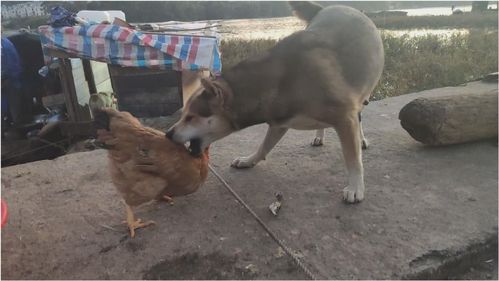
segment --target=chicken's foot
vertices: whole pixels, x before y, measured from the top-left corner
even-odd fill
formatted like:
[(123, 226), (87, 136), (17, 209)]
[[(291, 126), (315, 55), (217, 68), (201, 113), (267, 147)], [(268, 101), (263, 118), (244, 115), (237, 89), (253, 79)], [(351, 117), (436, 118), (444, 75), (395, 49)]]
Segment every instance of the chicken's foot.
[(169, 205), (174, 205), (174, 201), (173, 198), (167, 195), (163, 195), (162, 198), (165, 202), (171, 204)]
[(127, 219), (125, 222), (128, 226), (130, 233), (130, 235), (133, 239), (135, 236), (135, 229), (142, 228), (146, 227), (152, 224), (155, 224), (155, 222), (151, 220), (151, 221), (144, 222), (140, 219), (135, 220), (135, 217), (133, 213), (132, 208), (128, 205), (126, 205)]

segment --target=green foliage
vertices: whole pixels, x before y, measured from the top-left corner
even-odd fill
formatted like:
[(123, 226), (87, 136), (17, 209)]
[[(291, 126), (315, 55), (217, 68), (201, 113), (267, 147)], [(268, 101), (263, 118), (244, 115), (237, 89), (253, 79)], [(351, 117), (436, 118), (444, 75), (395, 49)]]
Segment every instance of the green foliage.
[(477, 31), (472, 30), (469, 34), (460, 34), (445, 38), (434, 35), (410, 38), (406, 36), (399, 37), (384, 35), (383, 39), (385, 51), (385, 66), (384, 73), (372, 96), (373, 100), (439, 87), (454, 86), (477, 79), (488, 73), (497, 71), (498, 59), (498, 37), (497, 32)]
[[(405, 36), (399, 37), (383, 34), (383, 40), (385, 51), (385, 67), (382, 77), (371, 98), (377, 100), (385, 98), (433, 88), (458, 85), (481, 77), (486, 74), (498, 71), (498, 34), (496, 30), (492, 32), (471, 30), (469, 34), (460, 34), (445, 38), (434, 35), (430, 35), (419, 37), (413, 37)], [(257, 40), (247, 41), (237, 40), (223, 41), (221, 46), (223, 67), (226, 70), (240, 61), (255, 55), (274, 46), (277, 40)]]
[(47, 24), (48, 18), (47, 16), (32, 16), (34, 17), (22, 18), (16, 18), (9, 21), (5, 23), (2, 23), (2, 26), (9, 29), (30, 28), (35, 30), (39, 27), (38, 26)]

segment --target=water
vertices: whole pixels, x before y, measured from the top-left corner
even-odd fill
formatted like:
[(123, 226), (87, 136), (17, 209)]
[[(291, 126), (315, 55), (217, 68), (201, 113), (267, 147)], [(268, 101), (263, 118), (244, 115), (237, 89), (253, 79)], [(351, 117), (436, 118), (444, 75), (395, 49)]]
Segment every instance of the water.
[[(224, 40), (236, 39), (241, 40), (270, 39), (280, 39), (305, 28), (305, 24), (295, 17), (284, 17), (282, 18), (252, 19), (247, 19), (229, 20), (223, 21), (223, 27), (220, 29)], [(407, 35), (411, 37), (422, 36), (430, 34), (444, 37), (448, 37), (457, 34), (465, 34), (470, 31), (466, 29), (412, 29), (408, 30), (381, 30), (381, 32), (397, 36)], [(441, 15), (452, 15), (451, 5), (443, 7), (436, 7), (412, 9), (401, 9), (396, 11), (404, 11), (408, 12), (408, 16)], [(471, 5), (463, 5), (461, 6), (455, 6), (455, 9), (459, 9), (465, 12), (471, 11)], [(497, 3), (489, 4), (489, 8), (497, 9)]]
[[(450, 6), (442, 7), (418, 8), (416, 9), (402, 9), (392, 10), (395, 11), (403, 11), (408, 12), (407, 16), (425, 16), (430, 15), (434, 16), (443, 15), (452, 15), (452, 11), (451, 6), (453, 5), (448, 5)], [(464, 6), (455, 6), (454, 8), (460, 10), (464, 12), (470, 12), (472, 7), (471, 5), (468, 5)], [(493, 9), (497, 9), (497, 4), (489, 4), (488, 7)]]
[[(305, 24), (295, 17), (284, 17), (282, 18), (250, 19), (228, 20), (224, 21), (220, 30), (222, 35), (223, 40), (231, 40), (235, 39), (240, 40), (271, 39), (280, 39), (305, 28)], [(455, 34), (465, 34), (469, 32), (467, 29), (412, 29), (408, 30), (381, 30), (381, 32), (396, 36), (407, 35), (411, 37), (422, 36), (430, 34), (445, 37), (451, 36)]]
[(227, 21), (223, 21), (222, 26), (219, 30), (221, 32), (223, 40), (230, 40), (234, 39), (243, 40), (268, 39), (280, 39), (305, 28), (305, 24), (295, 17), (285, 17), (281, 18), (250, 19), (225, 20)]

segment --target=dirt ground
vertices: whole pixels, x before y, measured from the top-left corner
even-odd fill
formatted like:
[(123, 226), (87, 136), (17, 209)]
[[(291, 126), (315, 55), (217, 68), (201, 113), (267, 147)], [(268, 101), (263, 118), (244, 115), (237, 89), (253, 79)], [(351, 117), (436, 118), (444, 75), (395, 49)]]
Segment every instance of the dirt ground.
[[(339, 142), (333, 130), (326, 130), (325, 146), (310, 147), (314, 132), (290, 131), (271, 153), (267, 160), (250, 170), (235, 170), (228, 167), (232, 158), (250, 153), (258, 146), (266, 129), (265, 125), (252, 127), (232, 135), (212, 145), (211, 159), (213, 166), (277, 235), (319, 279), (389, 279), (412, 278), (497, 279), (497, 224), (498, 192), (497, 140), (435, 148), (423, 146), (412, 139), (399, 125), (398, 114), (401, 107), (418, 96), (455, 94), (466, 91), (497, 91), (497, 85), (477, 82), (464, 87), (437, 89), (371, 103), (364, 112), (364, 128), (371, 145), (363, 154), (367, 192), (365, 201), (354, 206), (342, 203), (341, 196), (346, 180)], [(109, 178), (105, 150), (70, 154), (56, 159), (15, 166), (2, 169), (2, 197), (9, 204), (10, 218), (2, 230), (2, 279), (308, 279), (305, 275), (211, 174), (206, 183), (196, 194), (176, 199), (174, 205), (153, 202), (138, 209), (137, 217), (155, 220), (157, 225), (137, 231), (137, 238), (130, 239), (121, 221), (125, 215), (124, 208)], [(270, 214), (268, 207), (275, 199), (275, 192), (283, 193), (283, 206), (277, 218)]]

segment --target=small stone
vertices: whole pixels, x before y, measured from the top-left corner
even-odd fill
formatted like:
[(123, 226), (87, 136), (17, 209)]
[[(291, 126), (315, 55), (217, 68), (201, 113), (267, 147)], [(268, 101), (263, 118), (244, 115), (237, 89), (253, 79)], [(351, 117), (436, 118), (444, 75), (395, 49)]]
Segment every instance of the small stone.
[(275, 202), (274, 202), (269, 205), (269, 209), (271, 213), (275, 216), (277, 216), (279, 211), (281, 207), (281, 202), (277, 201)]
[(469, 197), (468, 200), (468, 201), (473, 202), (477, 201), (477, 199), (473, 197)]
[(251, 275), (255, 275), (259, 273), (257, 266), (253, 264), (250, 264), (245, 267), (245, 268)]
[(300, 232), (298, 230), (294, 229), (292, 231), (291, 229), (291, 234), (296, 235), (298, 235)]

